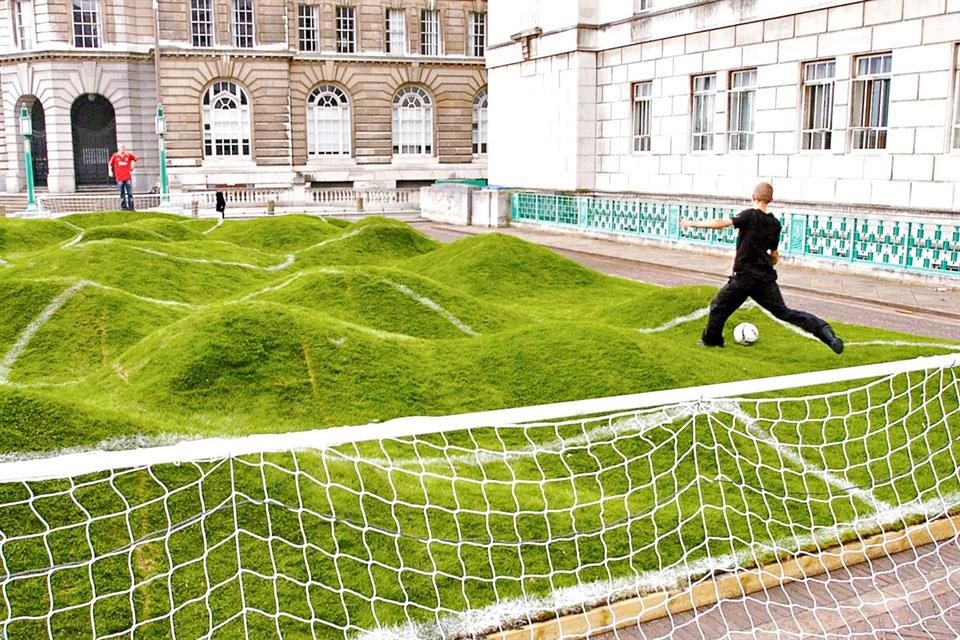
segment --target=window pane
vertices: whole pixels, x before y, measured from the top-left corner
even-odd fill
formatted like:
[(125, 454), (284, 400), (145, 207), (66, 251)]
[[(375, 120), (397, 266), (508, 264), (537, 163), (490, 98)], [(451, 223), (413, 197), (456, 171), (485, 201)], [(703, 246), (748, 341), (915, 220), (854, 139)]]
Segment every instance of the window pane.
[(651, 110), (652, 82), (647, 81), (638, 83), (634, 87), (633, 132), (634, 137), (633, 146), (633, 151), (649, 151), (651, 147)]
[(485, 53), (486, 32), (485, 34), (486, 17), (486, 13), (470, 13), (467, 55), (478, 57), (483, 57)]
[(822, 150), (830, 148), (833, 106), (833, 93), (835, 69), (835, 61), (810, 62), (804, 65), (804, 74), (802, 128), (802, 139), (801, 148), (807, 150)]
[(308, 5), (299, 5), (298, 16), (298, 48), (302, 51), (318, 51), (319, 47), (317, 12), (317, 7)]
[(16, 0), (14, 16), (16, 41), (19, 48), (24, 50), (33, 48), (34, 44), (35, 24), (35, 17), (33, 4), (32, 0)]
[(406, 53), (406, 46), (405, 11), (401, 9), (388, 9), (386, 13), (386, 23), (385, 36), (386, 34), (385, 48), (386, 52), (402, 54)]
[(332, 85), (321, 85), (312, 91), (308, 99), (308, 155), (349, 155), (351, 151), (351, 118), (348, 98), (341, 88)]
[(885, 149), (886, 142), (889, 107), (889, 98), (890, 72), (892, 68), (892, 55), (888, 54), (858, 57), (856, 66), (857, 72), (854, 79), (851, 115), (851, 137), (853, 149)]
[(440, 54), (440, 14), (439, 10), (422, 10), (421, 15), (421, 54), (435, 56)]
[(473, 154), (483, 154), (487, 153), (488, 145), (488, 118), (487, 114), (488, 98), (486, 90), (482, 90), (475, 98), (473, 112)]
[(393, 152), (400, 155), (428, 155), (432, 153), (433, 124), (432, 102), (428, 94), (418, 87), (408, 87), (403, 89), (395, 96), (393, 111)]
[(692, 131), (693, 135), (692, 146), (694, 151), (707, 150), (712, 150), (714, 146), (713, 138), (715, 105), (715, 94), (716, 78), (715, 74), (700, 76), (695, 76), (693, 84), (694, 88), (692, 123)]
[(253, 4), (252, 0), (233, 0), (233, 12), (234, 46), (244, 48), (252, 48), (254, 45), (254, 21)]
[(205, 93), (203, 99), (203, 115), (204, 151), (206, 156), (248, 156), (250, 152), (250, 111), (246, 94), (233, 82), (215, 82)]
[(98, 0), (73, 0), (74, 46), (85, 48), (97, 48), (101, 46), (99, 35), (99, 5)]
[[(960, 149), (960, 66), (959, 64), (955, 74), (954, 103), (953, 132), (952, 149)], [(957, 56), (960, 60), (960, 45), (957, 48)]]
[(191, 0), (191, 28), (192, 42), (193, 46), (204, 47), (208, 47), (213, 46), (213, 31), (212, 0)]
[(354, 53), (356, 49), (356, 37), (354, 7), (338, 6), (336, 10), (336, 34), (337, 52), (342, 53)]

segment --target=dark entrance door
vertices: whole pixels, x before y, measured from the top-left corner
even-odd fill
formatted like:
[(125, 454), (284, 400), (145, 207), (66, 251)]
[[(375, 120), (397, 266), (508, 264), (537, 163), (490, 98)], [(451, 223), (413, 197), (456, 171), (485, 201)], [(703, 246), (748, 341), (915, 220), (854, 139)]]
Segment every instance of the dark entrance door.
[(76, 187), (114, 185), (107, 172), (107, 163), (111, 155), (117, 149), (117, 142), (114, 110), (109, 101), (99, 94), (85, 94), (76, 99), (72, 106), (71, 115)]
[(33, 103), (31, 111), (32, 119), (32, 153), (34, 180), (35, 186), (40, 187), (46, 187), (48, 184), (47, 178), (48, 174), (47, 145), (44, 110), (40, 102), (38, 100)]

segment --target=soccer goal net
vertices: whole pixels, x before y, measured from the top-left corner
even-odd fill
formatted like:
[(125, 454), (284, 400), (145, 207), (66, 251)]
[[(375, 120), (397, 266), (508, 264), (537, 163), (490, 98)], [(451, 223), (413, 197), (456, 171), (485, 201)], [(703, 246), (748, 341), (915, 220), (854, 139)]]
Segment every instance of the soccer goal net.
[(616, 637), (618, 627), (632, 627), (630, 638), (876, 637), (960, 625), (960, 553), (957, 542), (960, 495), (960, 355), (947, 356), (694, 388), (459, 416), (402, 419), (380, 424), (224, 440), (205, 440), (137, 450), (76, 453), (0, 463), (0, 636), (12, 640), (46, 638), (355, 638), (382, 639)]

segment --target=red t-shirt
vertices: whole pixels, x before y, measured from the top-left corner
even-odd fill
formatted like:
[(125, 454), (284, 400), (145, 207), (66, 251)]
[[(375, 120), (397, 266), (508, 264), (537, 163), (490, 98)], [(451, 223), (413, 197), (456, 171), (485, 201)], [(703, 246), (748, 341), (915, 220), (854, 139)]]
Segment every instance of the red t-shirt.
[(138, 161), (138, 157), (128, 151), (123, 154), (117, 152), (112, 155), (108, 164), (112, 169), (115, 179), (119, 182), (131, 180), (132, 163)]

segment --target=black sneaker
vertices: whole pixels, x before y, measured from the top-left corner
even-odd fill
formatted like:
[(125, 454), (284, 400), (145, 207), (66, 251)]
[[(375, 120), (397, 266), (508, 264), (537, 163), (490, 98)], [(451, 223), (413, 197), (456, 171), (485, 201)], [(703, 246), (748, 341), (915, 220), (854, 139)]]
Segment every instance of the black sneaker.
[(828, 346), (838, 355), (842, 353), (844, 349), (844, 342), (837, 336), (836, 336), (831, 327), (828, 325), (822, 329), (822, 340)]

